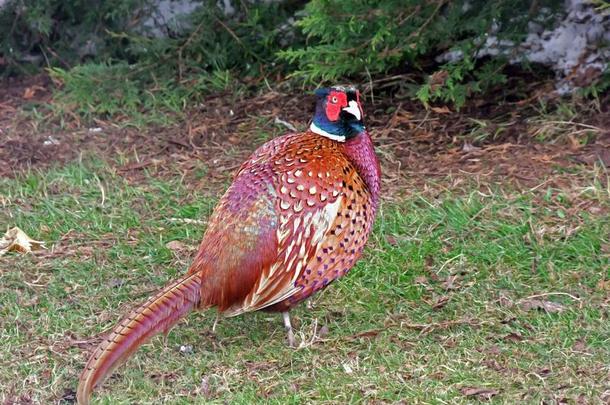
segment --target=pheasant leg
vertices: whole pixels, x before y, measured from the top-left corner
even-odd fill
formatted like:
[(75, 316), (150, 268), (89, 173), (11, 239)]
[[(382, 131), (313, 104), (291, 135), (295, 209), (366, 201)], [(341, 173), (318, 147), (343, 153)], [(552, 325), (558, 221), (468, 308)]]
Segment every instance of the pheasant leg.
[(285, 311), (286, 312), (282, 312), (283, 322), (284, 322), (284, 326), (287, 332), (288, 338), (289, 347), (295, 348), (296, 346), (295, 338), (291, 324), (289, 312)]

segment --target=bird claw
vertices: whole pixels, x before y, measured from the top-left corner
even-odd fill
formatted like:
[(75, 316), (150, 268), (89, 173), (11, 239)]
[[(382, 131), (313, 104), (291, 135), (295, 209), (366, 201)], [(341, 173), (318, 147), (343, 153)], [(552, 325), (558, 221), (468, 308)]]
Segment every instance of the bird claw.
[(294, 349), (298, 347), (297, 346), (294, 334), (292, 329), (288, 329), (290, 330), (287, 330), (288, 337), (287, 335), (288, 341), (288, 345), (289, 347)]

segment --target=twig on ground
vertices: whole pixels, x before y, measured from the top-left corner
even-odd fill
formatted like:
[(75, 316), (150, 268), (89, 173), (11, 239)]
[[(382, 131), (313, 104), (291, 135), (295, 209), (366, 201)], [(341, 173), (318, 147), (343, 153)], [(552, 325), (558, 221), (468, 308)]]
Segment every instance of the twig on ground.
[(169, 222), (178, 223), (192, 224), (203, 225), (207, 224), (207, 221), (194, 219), (184, 218), (169, 218), (168, 220)]
[(580, 302), (583, 301), (579, 298), (571, 294), (563, 292), (549, 292), (547, 293), (543, 293), (537, 294), (524, 298), (523, 300), (531, 299), (549, 296), (554, 295), (558, 295), (567, 296), (575, 300)]
[(105, 203), (106, 200), (105, 191), (100, 179), (96, 176), (95, 176), (97, 183), (101, 193), (101, 201), (100, 206), (103, 207)]
[(285, 126), (287, 128), (292, 131), (297, 132), (297, 130), (295, 126), (288, 122), (278, 117), (275, 117), (274, 122), (274, 124), (279, 125)]
[(400, 327), (408, 328), (410, 329), (421, 330), (420, 335), (426, 334), (436, 329), (447, 329), (456, 326), (466, 325), (467, 326), (481, 326), (485, 324), (492, 324), (491, 322), (483, 321), (478, 321), (471, 319), (457, 319), (459, 320), (448, 321), (436, 323), (423, 324), (399, 323)]
[(524, 298), (519, 301), (520, 302), (537, 298), (540, 298), (550, 296), (566, 296), (578, 302), (578, 308), (581, 309), (583, 308), (584, 302), (579, 298), (571, 294), (563, 292), (550, 292), (546, 293), (543, 293), (537, 294)]

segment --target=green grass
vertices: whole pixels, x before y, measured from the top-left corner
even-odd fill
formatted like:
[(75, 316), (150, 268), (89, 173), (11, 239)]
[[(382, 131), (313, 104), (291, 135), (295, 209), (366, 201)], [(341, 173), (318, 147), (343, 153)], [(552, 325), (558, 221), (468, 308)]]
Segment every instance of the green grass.
[[(592, 179), (590, 187), (579, 190), (514, 191), (500, 188), (482, 194), (474, 183), (454, 192), (412, 193), (400, 203), (384, 203), (364, 257), (350, 274), (314, 298), (310, 310), (303, 304), (292, 312), (299, 338), (311, 341), (315, 329), (328, 330), (323, 338), (296, 350), (288, 349), (279, 315), (258, 312), (221, 321), (215, 335), (210, 332), (215, 313), (193, 314), (170, 333), (166, 341), (159, 337), (146, 345), (97, 392), (98, 403), (310, 403), (394, 403), (473, 403), (484, 398), (465, 395), (467, 387), (495, 389), (492, 403), (599, 402), (608, 397), (610, 334), (608, 291), (610, 229), (608, 188)], [(206, 219), (216, 202), (177, 178), (160, 179), (150, 176), (136, 184), (128, 182), (103, 162), (83, 162), (43, 173), (32, 172), (15, 179), (0, 179), (0, 196), (5, 208), (0, 211), (0, 225), (22, 227), (32, 238), (46, 240), (51, 250), (26, 256), (8, 255), (0, 258), (0, 401), (30, 399), (36, 403), (54, 403), (71, 397), (86, 358), (86, 340), (112, 327), (126, 312), (187, 267), (188, 259), (169, 250), (165, 245), (174, 239), (196, 248), (205, 225), (183, 223), (170, 218)], [(561, 313), (523, 308), (532, 298), (561, 304)], [(180, 345), (191, 346), (191, 353), (180, 353)]]
[(155, 77), (149, 66), (131, 65), (124, 63), (111, 64), (105, 63), (86, 63), (67, 70), (56, 68), (49, 69), (49, 74), (56, 85), (53, 102), (27, 108), (33, 111), (32, 116), (40, 119), (43, 115), (49, 122), (55, 122), (62, 127), (66, 124), (63, 120), (82, 120), (88, 123), (100, 122), (100, 119), (109, 119), (123, 126), (143, 127), (149, 125), (166, 125), (184, 118), (183, 112), (187, 106), (203, 102), (205, 95), (211, 92), (220, 92), (232, 88), (235, 94), (239, 92), (239, 85), (227, 70), (216, 70), (212, 72), (193, 76), (180, 82), (174, 79), (165, 77)]

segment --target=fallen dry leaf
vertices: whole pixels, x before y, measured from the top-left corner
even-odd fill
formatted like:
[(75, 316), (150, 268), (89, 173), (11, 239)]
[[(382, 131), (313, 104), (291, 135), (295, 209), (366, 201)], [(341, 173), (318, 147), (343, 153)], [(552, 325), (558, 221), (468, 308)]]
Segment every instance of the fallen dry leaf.
[(378, 330), (368, 330), (370, 331), (365, 331), (351, 336), (351, 339), (364, 338), (369, 338), (376, 337), (379, 335), (380, 331)]
[(36, 92), (45, 90), (45, 88), (38, 85), (34, 85), (30, 87), (25, 88), (22, 98), (27, 100), (31, 99), (35, 96)]
[(444, 86), (445, 82), (449, 75), (450, 74), (446, 71), (444, 70), (440, 70), (430, 75), (429, 81), (431, 88), (432, 91), (434, 91), (439, 87)]
[(487, 360), (483, 360), (482, 363), (484, 366), (492, 370), (499, 371), (505, 371), (507, 367), (502, 366), (499, 362), (494, 359), (489, 359)]
[(462, 147), (462, 151), (466, 153), (469, 153), (477, 151), (482, 149), (479, 147), (477, 147), (468, 142), (465, 142)]
[(587, 353), (589, 352), (587, 344), (584, 338), (583, 338), (576, 340), (573, 345), (572, 348), (574, 351), (579, 352)]
[(428, 280), (427, 277), (423, 276), (418, 276), (414, 278), (414, 283), (419, 284), (427, 285), (428, 284)]
[(208, 376), (204, 376), (201, 378), (201, 382), (198, 388), (196, 388), (195, 393), (202, 396), (207, 399), (211, 399), (212, 397), (212, 391), (210, 385), (210, 380)]
[(441, 296), (434, 300), (434, 302), (432, 305), (432, 309), (439, 309), (443, 307), (449, 302), (450, 298), (449, 296)]
[(549, 313), (557, 313), (561, 312), (565, 310), (565, 306), (561, 304), (551, 301), (545, 300), (531, 299), (521, 300), (520, 305), (523, 311), (536, 310), (543, 310)]
[(464, 387), (459, 390), (464, 396), (471, 397), (475, 396), (481, 399), (489, 400), (494, 396), (498, 395), (500, 391), (496, 389), (485, 388), (479, 387)]
[(32, 239), (23, 231), (17, 227), (13, 227), (6, 232), (4, 236), (0, 240), (0, 256), (12, 251), (14, 251), (25, 254), (37, 249), (45, 248), (43, 241), (37, 241)]
[(183, 243), (179, 241), (175, 240), (173, 241), (167, 242), (165, 246), (169, 249), (175, 252), (179, 252), (181, 251), (188, 250), (188, 247)]
[(610, 280), (605, 280), (601, 279), (597, 284), (597, 289), (601, 291), (606, 291), (604, 290), (610, 291)]
[(397, 246), (398, 244), (398, 240), (392, 235), (387, 235), (386, 237), (386, 241), (392, 246)]
[(501, 354), (501, 350), (499, 346), (495, 344), (492, 344), (492, 345), (485, 349), (484, 350), (485, 353), (493, 355), (497, 355)]
[(571, 151), (576, 151), (582, 147), (581, 143), (580, 142), (573, 134), (569, 134), (567, 137), (568, 141), (568, 145)]
[(549, 368), (543, 368), (539, 370), (538, 370), (536, 374), (539, 376), (544, 378), (545, 377), (549, 376), (551, 373), (551, 369)]
[(458, 280), (458, 275), (449, 275), (441, 285), (446, 291), (458, 289), (460, 286)]
[(22, 97), (27, 100), (33, 98), (35, 94), (35, 88), (31, 87), (27, 87), (29, 88), (26, 88)]
[(509, 308), (513, 306), (515, 304), (514, 303), (508, 296), (504, 294), (500, 294), (500, 296), (497, 302), (501, 307)]
[(326, 337), (329, 333), (329, 329), (327, 325), (323, 325), (318, 332), (318, 338), (322, 338)]
[(446, 376), (445, 372), (439, 371), (429, 375), (429, 377), (435, 380), (439, 380), (439, 381), (443, 380)]
[(504, 340), (516, 342), (520, 342), (524, 340), (524, 339), (521, 334), (513, 332), (512, 332), (502, 338), (504, 339)]
[(65, 388), (59, 402), (66, 403), (74, 403), (76, 400), (76, 391), (73, 389), (69, 388)]
[(436, 113), (441, 114), (450, 114), (451, 112), (451, 111), (447, 106), (443, 106), (441, 107), (431, 107), (431, 110)]

